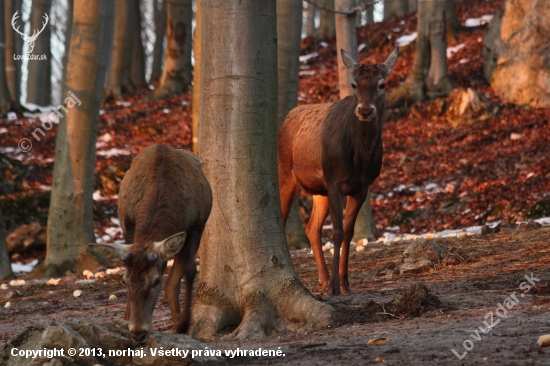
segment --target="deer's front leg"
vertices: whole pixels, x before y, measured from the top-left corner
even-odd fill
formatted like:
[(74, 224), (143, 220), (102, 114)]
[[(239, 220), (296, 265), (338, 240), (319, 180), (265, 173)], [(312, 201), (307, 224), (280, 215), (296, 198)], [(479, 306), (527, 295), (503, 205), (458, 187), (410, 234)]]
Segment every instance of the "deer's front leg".
[(342, 207), (343, 201), (343, 197), (338, 188), (334, 186), (329, 188), (328, 193), (329, 209), (333, 226), (333, 234), (334, 252), (331, 275), (330, 276), (328, 294), (331, 295), (340, 295), (339, 263), (340, 261), (340, 249), (342, 245), (343, 237), (343, 211)]

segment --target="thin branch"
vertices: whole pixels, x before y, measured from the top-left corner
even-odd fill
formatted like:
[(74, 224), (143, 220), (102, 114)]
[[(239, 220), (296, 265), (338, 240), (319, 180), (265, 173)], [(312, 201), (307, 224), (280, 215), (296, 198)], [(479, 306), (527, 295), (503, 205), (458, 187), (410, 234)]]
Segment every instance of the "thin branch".
[(328, 8), (323, 5), (319, 5), (314, 2), (316, 0), (302, 0), (309, 4), (319, 9), (323, 10), (337, 14), (339, 14), (351, 16), (355, 15), (356, 13), (360, 13), (366, 10), (368, 7), (372, 6), (377, 3), (383, 1), (381, 0), (372, 0), (368, 2), (364, 2), (362, 6), (359, 6), (353, 7), (349, 10), (345, 11)]

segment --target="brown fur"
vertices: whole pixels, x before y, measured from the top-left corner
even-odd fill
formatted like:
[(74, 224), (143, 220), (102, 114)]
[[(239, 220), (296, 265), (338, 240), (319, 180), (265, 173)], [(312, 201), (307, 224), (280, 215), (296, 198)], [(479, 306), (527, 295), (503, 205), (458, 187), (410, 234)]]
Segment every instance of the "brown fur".
[[(160, 291), (160, 282), (168, 259), (156, 244), (176, 234), (183, 232), (187, 233), (184, 245), (174, 258), (174, 264), (165, 286), (166, 293), (176, 330), (181, 333), (186, 332), (189, 323), (192, 283), (196, 273), (195, 257), (203, 230), (210, 213), (212, 202), (212, 195), (210, 187), (202, 171), (199, 160), (190, 152), (158, 144), (147, 147), (133, 160), (130, 170), (126, 173), (119, 192), (119, 217), (125, 237), (132, 244), (128, 249), (129, 256), (124, 264), (127, 268), (124, 279), (128, 289), (128, 301), (126, 318), (130, 320), (130, 331), (135, 340), (142, 341), (150, 333), (152, 312)], [(186, 288), (184, 310), (180, 311), (179, 298), (180, 284), (184, 274)], [(151, 261), (146, 257), (150, 253), (156, 253), (159, 260)]]
[[(280, 193), (283, 216), (285, 222), (297, 191), (300, 185), (309, 193), (313, 195), (313, 211), (306, 230), (312, 248), (319, 272), (319, 281), (324, 291), (330, 294), (339, 294), (341, 284), (343, 293), (349, 292), (348, 273), (348, 253), (357, 214), (366, 197), (370, 185), (380, 173), (382, 158), (382, 116), (385, 105), (385, 80), (395, 63), (398, 54), (392, 53), (384, 65), (362, 65), (354, 64), (349, 66), (357, 89), (354, 95), (332, 103), (301, 106), (291, 110), (278, 134), (278, 166)], [(332, 273), (329, 281), (328, 271), (321, 248), (321, 228), (330, 208), (334, 229), (333, 240), (335, 246)], [(348, 196), (345, 215), (345, 223), (343, 227), (342, 209), (344, 196)], [(342, 261), (340, 262), (340, 247), (342, 247)]]

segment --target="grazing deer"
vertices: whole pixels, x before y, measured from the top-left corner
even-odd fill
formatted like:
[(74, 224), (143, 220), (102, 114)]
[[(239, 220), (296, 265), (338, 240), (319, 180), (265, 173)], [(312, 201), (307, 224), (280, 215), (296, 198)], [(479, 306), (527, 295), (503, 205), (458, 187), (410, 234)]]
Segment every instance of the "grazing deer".
[(21, 35), (22, 39), (27, 43), (27, 53), (30, 54), (32, 53), (36, 40), (38, 36), (45, 28), (48, 22), (49, 18), (46, 12), (43, 17), (46, 20), (42, 24), (42, 29), (38, 30), (34, 30), (32, 36), (29, 36), (25, 33), (19, 31), (19, 26), (16, 27), (16, 21), (18, 17), (18, 11), (16, 11), (12, 18), (11, 23), (12, 27), (17, 33)]
[[(381, 168), (383, 151), (381, 137), (386, 94), (385, 90), (386, 80), (397, 61), (398, 49), (389, 55), (384, 64), (364, 65), (356, 63), (349, 54), (341, 50), (343, 62), (351, 74), (354, 94), (336, 102), (301, 106), (293, 109), (287, 117), (278, 134), (278, 168), (280, 193), (283, 217), (285, 223), (294, 198), (300, 185), (309, 193), (313, 195), (313, 208), (306, 232), (312, 248), (319, 274), (319, 281), (323, 291), (331, 295), (340, 293), (340, 285), (343, 293), (349, 292), (348, 271), (348, 258), (350, 242), (354, 234), (354, 227), (357, 215), (366, 197), (369, 187), (378, 176)], [(323, 223), (330, 209), (333, 226), (334, 255), (330, 280), (321, 245), (321, 232)], [(342, 210), (344, 196), (348, 196), (344, 224)], [(342, 248), (342, 259), (340, 262), (340, 248)]]
[[(175, 328), (178, 333), (186, 333), (189, 325), (192, 287), (196, 271), (195, 257), (203, 231), (211, 210), (213, 193), (204, 175), (198, 158), (191, 152), (172, 148), (165, 145), (156, 144), (148, 147), (135, 157), (120, 186), (119, 199), (119, 218), (126, 241), (133, 244), (91, 244), (91, 248), (104, 262), (127, 267), (123, 279), (128, 291), (128, 299), (125, 317), (129, 322), (129, 331), (132, 339), (137, 342), (144, 342), (149, 336), (152, 329), (152, 314), (160, 292), (163, 274), (169, 258), (174, 257), (174, 264), (164, 287)], [(185, 301), (182, 313), (179, 302), (180, 283), (185, 275)]]

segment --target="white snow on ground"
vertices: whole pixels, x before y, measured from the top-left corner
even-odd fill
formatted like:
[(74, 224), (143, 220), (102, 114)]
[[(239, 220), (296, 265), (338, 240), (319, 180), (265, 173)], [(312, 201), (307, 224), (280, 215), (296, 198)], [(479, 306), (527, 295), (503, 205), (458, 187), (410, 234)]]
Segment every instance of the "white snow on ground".
[(44, 113), (47, 112), (51, 112), (51, 111), (53, 107), (52, 105), (46, 106), (41, 106), (31, 103), (22, 103), (22, 106), (26, 108), (31, 111), (35, 111), (37, 110)]
[(405, 46), (409, 44), (414, 41), (417, 37), (417, 32), (415, 32), (413, 33), (408, 35), (404, 35), (396, 39), (396, 45), (400, 47)]
[(12, 147), (0, 147), (0, 153), (4, 153), (5, 154), (7, 153), (11, 153), (15, 151), (16, 149)]
[(466, 20), (465, 25), (467, 27), (474, 27), (482, 25), (487, 23), (493, 18), (493, 14), (488, 14), (486, 15), (481, 16), (483, 17), (475, 18), (470, 18)]
[(116, 105), (120, 106), (127, 107), (131, 106), (132, 104), (131, 102), (123, 101), (118, 101), (117, 100)]
[(3, 134), (8, 132), (8, 129), (4, 127), (3, 127), (1, 128), (0, 129), (0, 134)]
[(94, 191), (93, 195), (93, 199), (96, 201), (102, 201), (114, 199), (118, 199), (118, 195), (109, 196), (109, 197), (102, 196), (100, 192), (98, 191)]
[(299, 59), (300, 62), (305, 63), (309, 61), (309, 60), (317, 57), (320, 55), (316, 52), (306, 55), (300, 56)]
[(125, 149), (122, 149), (112, 148), (108, 150), (105, 150), (97, 151), (97, 155), (103, 156), (108, 158), (113, 156), (126, 155), (131, 155), (131, 152)]
[(465, 44), (463, 43), (453, 47), (448, 47), (446, 51), (447, 58), (451, 57), (452, 55), (456, 53), (461, 49), (465, 47)]
[(13, 263), (11, 264), (12, 270), (15, 274), (19, 274), (30, 273), (38, 263), (38, 259), (36, 259), (32, 261), (25, 264), (19, 263)]

